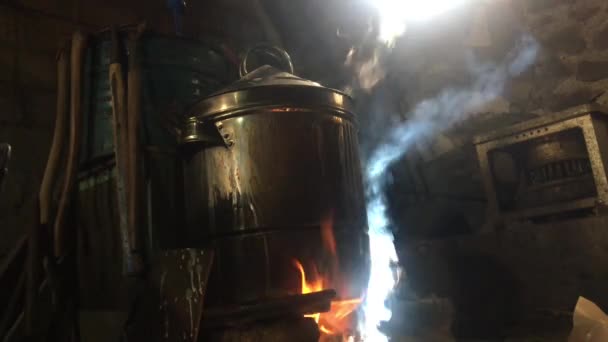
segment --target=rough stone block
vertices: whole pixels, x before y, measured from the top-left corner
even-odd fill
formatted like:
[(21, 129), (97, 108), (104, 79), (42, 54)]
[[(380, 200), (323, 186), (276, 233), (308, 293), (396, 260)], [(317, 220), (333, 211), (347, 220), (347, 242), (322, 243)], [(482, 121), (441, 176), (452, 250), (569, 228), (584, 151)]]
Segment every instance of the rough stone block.
[(556, 111), (564, 110), (564, 109), (589, 102), (589, 100), (593, 97), (593, 93), (590, 89), (582, 88), (566, 94), (557, 94), (553, 97), (552, 101), (548, 101), (547, 105), (551, 110)]
[(513, 102), (520, 103), (528, 101), (532, 92), (534, 86), (532, 82), (519, 80), (516, 79), (509, 83), (507, 87), (507, 95), (506, 93), (507, 98)]
[(569, 16), (573, 19), (577, 21), (587, 21), (594, 16), (600, 12), (600, 3), (591, 3), (587, 1), (575, 1), (569, 11)]
[[(608, 106), (608, 92), (604, 92), (600, 97), (596, 99), (596, 102), (602, 105), (607, 106)], [(606, 246), (607, 252), (608, 250), (608, 246)]]
[(553, 92), (551, 96), (543, 101), (550, 110), (557, 111), (565, 109), (574, 106), (587, 103), (596, 95), (591, 87), (587, 87), (576, 83), (571, 80), (566, 80), (559, 85), (557, 89)]
[(546, 45), (546, 46), (555, 51), (570, 54), (575, 54), (584, 50), (586, 46), (586, 43), (580, 31), (579, 27), (575, 24), (565, 24), (567, 25), (554, 28), (550, 30), (541, 37), (541, 39)]
[[(462, 86), (467, 84), (469, 77), (462, 65), (459, 65), (455, 63), (439, 63), (428, 65), (425, 69), (424, 77), (419, 80), (418, 86), (420, 90), (426, 93), (435, 93), (440, 91), (445, 88), (446, 85), (455, 86)], [(410, 80), (406, 79), (396, 79), (402, 87), (406, 87)]]
[(556, 87), (559, 82), (558, 80), (548, 80), (535, 85), (530, 96), (530, 101), (535, 107), (544, 109), (540, 112), (544, 112), (547, 107), (547, 103), (552, 100), (553, 93)]
[(584, 60), (579, 62), (577, 66), (577, 79), (584, 81), (597, 81), (608, 77), (608, 60)]
[(608, 49), (608, 24), (601, 29), (595, 33), (592, 39), (593, 45), (595, 48), (600, 49)]
[(546, 28), (551, 26), (555, 22), (555, 18), (550, 14), (542, 13), (544, 14), (533, 16), (527, 17), (526, 22), (530, 27), (532, 29), (532, 33), (536, 35), (536, 34), (541, 33), (546, 30)]
[(526, 11), (531, 12), (540, 12), (546, 10), (548, 10), (562, 3), (564, 1), (560, 0), (534, 0), (532, 1), (524, 1), (522, 2)]
[(488, 29), (491, 39), (491, 49), (493, 50), (497, 60), (502, 60), (513, 48), (517, 44), (517, 40), (521, 38), (521, 17), (514, 11), (512, 3), (499, 1), (497, 2), (488, 3), (486, 20)]
[(575, 70), (570, 70), (569, 66), (556, 55), (547, 51), (543, 51), (539, 56), (536, 61), (534, 68), (534, 74), (536, 79), (544, 83), (547, 80), (553, 80), (561, 78), (565, 78), (575, 72)]

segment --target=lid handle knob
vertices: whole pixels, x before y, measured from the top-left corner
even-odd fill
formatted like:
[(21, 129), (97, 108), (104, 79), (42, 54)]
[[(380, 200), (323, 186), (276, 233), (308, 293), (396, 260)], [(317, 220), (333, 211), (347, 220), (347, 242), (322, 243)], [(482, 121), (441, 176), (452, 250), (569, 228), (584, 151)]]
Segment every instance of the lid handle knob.
[(248, 49), (242, 59), (239, 69), (239, 73), (240, 77), (243, 77), (249, 73), (250, 71), (247, 66), (248, 60), (250, 56), (258, 53), (267, 55), (275, 59), (280, 65), (280, 67), (292, 74), (294, 73), (293, 65), (290, 57), (288, 53), (284, 50), (278, 47), (264, 43), (260, 43)]

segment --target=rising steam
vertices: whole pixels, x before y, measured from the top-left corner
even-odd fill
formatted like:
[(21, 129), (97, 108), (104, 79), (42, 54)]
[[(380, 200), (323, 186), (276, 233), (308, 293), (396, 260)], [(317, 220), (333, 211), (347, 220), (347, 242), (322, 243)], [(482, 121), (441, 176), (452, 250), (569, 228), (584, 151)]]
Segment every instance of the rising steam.
[(395, 286), (396, 281), (392, 267), (398, 260), (393, 241), (390, 222), (386, 210), (386, 201), (382, 189), (387, 168), (394, 162), (406, 153), (413, 143), (450, 128), (462, 121), (469, 118), (483, 105), (496, 98), (501, 94), (508, 79), (521, 73), (535, 60), (539, 47), (535, 40), (526, 34), (511, 53), (498, 65), (479, 63), (471, 53), (468, 59), (467, 67), (474, 81), (470, 89), (446, 89), (433, 98), (427, 99), (417, 104), (409, 114), (407, 121), (395, 127), (386, 134), (386, 138), (373, 150), (368, 159), (364, 170), (367, 184), (367, 212), (369, 223), (369, 232), (371, 263), (370, 278), (363, 310), (364, 317), (361, 329), (364, 340), (376, 342), (387, 341), (387, 337), (378, 330), (379, 323), (390, 319), (391, 311), (385, 306), (385, 302)]

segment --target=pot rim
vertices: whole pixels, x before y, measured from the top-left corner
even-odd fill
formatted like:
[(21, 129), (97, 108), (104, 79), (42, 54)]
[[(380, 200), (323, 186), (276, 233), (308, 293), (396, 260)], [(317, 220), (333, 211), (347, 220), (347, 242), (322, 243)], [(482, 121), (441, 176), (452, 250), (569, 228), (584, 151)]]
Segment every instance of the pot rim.
[(190, 119), (195, 118), (199, 120), (212, 120), (218, 117), (222, 117), (233, 112), (242, 112), (248, 109), (269, 107), (279, 107), (324, 108), (354, 115), (352, 98), (346, 94), (337, 90), (329, 88), (297, 85), (265, 85), (261, 86), (255, 86), (217, 94), (200, 100), (189, 109), (186, 118)]

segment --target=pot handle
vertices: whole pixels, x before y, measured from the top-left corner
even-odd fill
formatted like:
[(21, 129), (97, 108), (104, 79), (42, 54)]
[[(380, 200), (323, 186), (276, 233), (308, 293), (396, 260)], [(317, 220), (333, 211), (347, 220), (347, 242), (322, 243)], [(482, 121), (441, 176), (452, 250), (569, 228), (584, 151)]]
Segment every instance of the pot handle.
[(217, 145), (223, 145), (228, 148), (232, 147), (234, 144), (234, 138), (229, 129), (226, 128), (221, 121), (220, 121), (214, 123), (200, 121), (195, 117), (188, 119), (181, 130), (179, 140), (180, 145), (195, 144), (202, 144), (214, 146)]
[(241, 61), (239, 68), (239, 73), (240, 77), (244, 77), (246, 75), (250, 72), (247, 67), (247, 63), (248, 59), (252, 54), (257, 53), (262, 53), (270, 56), (280, 63), (282, 69), (286, 69), (289, 73), (293, 74), (294, 70), (291, 58), (288, 53), (284, 50), (278, 47), (264, 43), (260, 43), (252, 47), (246, 51)]

